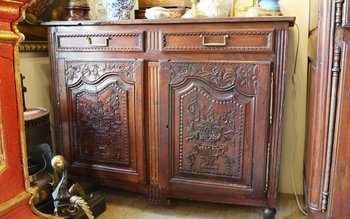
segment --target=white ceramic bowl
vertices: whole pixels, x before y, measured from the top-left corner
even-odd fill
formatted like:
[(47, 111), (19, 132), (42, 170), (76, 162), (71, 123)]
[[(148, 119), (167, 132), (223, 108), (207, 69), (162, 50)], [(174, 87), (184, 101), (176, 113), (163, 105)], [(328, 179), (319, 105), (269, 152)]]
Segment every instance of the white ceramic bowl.
[(152, 7), (154, 8), (146, 9), (145, 16), (146, 18), (151, 19), (155, 19), (170, 18), (171, 16), (171, 12), (168, 10), (164, 8), (160, 7)]

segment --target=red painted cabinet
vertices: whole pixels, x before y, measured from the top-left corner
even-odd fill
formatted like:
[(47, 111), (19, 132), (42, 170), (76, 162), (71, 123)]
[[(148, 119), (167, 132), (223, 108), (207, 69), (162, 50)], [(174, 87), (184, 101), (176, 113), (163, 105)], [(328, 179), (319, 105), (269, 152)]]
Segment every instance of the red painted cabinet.
[(0, 49), (1, 53), (0, 60), (1, 71), (0, 76), (0, 218), (38, 218), (32, 211), (32, 206), (29, 202), (31, 197), (31, 193), (36, 191), (29, 188), (27, 179), (28, 177), (26, 161), (26, 152), (24, 138), (24, 129), (21, 87), (19, 69), (19, 65), (18, 42), (22, 39), (16, 28), (16, 23), (22, 15), (22, 9), (30, 0), (24, 0), (20, 1), (0, 1)]

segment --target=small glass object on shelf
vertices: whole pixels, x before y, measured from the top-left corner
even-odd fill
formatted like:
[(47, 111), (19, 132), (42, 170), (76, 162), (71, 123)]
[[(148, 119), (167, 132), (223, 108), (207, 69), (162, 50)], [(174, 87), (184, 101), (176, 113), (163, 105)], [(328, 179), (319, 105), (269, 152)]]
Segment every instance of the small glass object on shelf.
[(131, 10), (132, 10), (135, 4), (135, 0), (103, 0), (103, 6), (105, 7), (107, 14), (107, 20), (125, 20), (130, 19)]
[(246, 16), (250, 17), (263, 16), (282, 16), (282, 14), (280, 10), (279, 1), (280, 0), (260, 0), (259, 4), (259, 7), (253, 7), (249, 9), (246, 13)]
[(280, 9), (279, 0), (260, 0), (259, 5), (261, 7), (264, 9), (271, 11), (280, 11)]

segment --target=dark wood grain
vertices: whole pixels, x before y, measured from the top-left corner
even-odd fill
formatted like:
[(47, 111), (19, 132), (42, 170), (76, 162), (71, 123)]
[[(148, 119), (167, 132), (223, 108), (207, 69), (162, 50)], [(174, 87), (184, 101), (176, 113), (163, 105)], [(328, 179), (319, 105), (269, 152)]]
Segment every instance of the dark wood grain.
[(267, 138), (269, 105), (267, 100), (269, 99), (270, 63), (250, 63), (226, 61), (217, 62), (213, 61), (173, 61), (161, 63), (160, 82), (163, 93), (160, 100), (160, 113), (167, 111), (167, 117), (163, 116), (161, 120), (160, 135), (167, 139), (168, 144), (160, 144), (160, 154), (168, 154), (167, 162), (162, 162), (161, 172), (170, 171), (162, 176), (162, 187), (166, 187), (176, 197), (175, 192), (185, 192), (194, 199), (196, 195), (201, 194), (210, 201), (210, 196), (233, 197), (237, 195), (255, 200), (264, 199), (264, 181), (267, 145)]
[(192, 19), (173, 18), (169, 19), (145, 19), (125, 20), (103, 21), (83, 20), (85, 21), (57, 21), (43, 22), (42, 25), (49, 26), (71, 26), (84, 25), (88, 26), (111, 25), (116, 25), (120, 24), (125, 25), (140, 25), (138, 24), (149, 25), (178, 24), (204, 24), (227, 23), (245, 23), (249, 24), (254, 23), (277, 22), (281, 22), (282, 23), (287, 22), (291, 26), (293, 26), (295, 21), (295, 17), (279, 16), (271, 17), (265, 16), (267, 17), (241, 17), (219, 18)]
[[(309, 115), (308, 126), (308, 138), (307, 142), (306, 155), (308, 158), (306, 161), (306, 198), (308, 202), (308, 206), (310, 210), (321, 211), (322, 199), (322, 189), (324, 178), (324, 169), (326, 153), (326, 129), (327, 125), (325, 122), (328, 118), (328, 109), (326, 103), (328, 100), (325, 98), (329, 88), (329, 79), (327, 74), (317, 74), (317, 72), (328, 71), (330, 67), (325, 63), (329, 62), (328, 52), (330, 44), (330, 34), (329, 34), (331, 22), (329, 19), (321, 19), (318, 23), (314, 25), (313, 29), (309, 30), (309, 61), (308, 84), (308, 111)], [(330, 10), (322, 10), (320, 14), (316, 13), (312, 13), (313, 16), (317, 16), (317, 18), (311, 18), (316, 21), (320, 15), (329, 16)], [(320, 1), (320, 7), (330, 7), (330, 5), (324, 1)], [(323, 53), (325, 62), (321, 63), (320, 64), (319, 59)]]
[[(332, 218), (346, 218), (350, 216), (349, 202), (350, 196), (350, 177), (349, 166), (350, 148), (348, 143), (348, 139), (350, 132), (350, 122), (349, 111), (350, 107), (349, 103), (349, 95), (350, 77), (349, 79), (350, 67), (347, 60), (350, 60), (349, 45), (347, 40), (343, 48), (343, 55), (340, 76), (338, 95), (338, 100), (336, 118), (336, 122), (333, 149), (332, 153), (333, 157), (331, 175), (329, 202), (329, 209), (328, 211)], [(348, 35), (350, 30), (346, 28), (345, 35)]]
[[(265, 18), (246, 18), (171, 20), (144, 20), (108, 22), (82, 21), (80, 26), (77, 22), (56, 22), (46, 23), (49, 27), (52, 45), (51, 57), (57, 103), (56, 122), (57, 137), (62, 138), (62, 150), (73, 164), (72, 174), (93, 178), (100, 184), (144, 193), (154, 203), (166, 203), (168, 198), (174, 198), (262, 206), (276, 206), (277, 198), (283, 116), (284, 89), (288, 28), (295, 20), (290, 17)], [(98, 45), (91, 45), (85, 40), (86, 36), (92, 38)], [(104, 44), (103, 38), (108, 35), (111, 44)]]
[[(309, 99), (308, 141), (306, 169), (306, 195), (308, 206), (309, 218), (349, 218), (350, 213), (349, 208), (350, 187), (349, 186), (350, 178), (348, 161), (350, 153), (347, 139), (349, 135), (349, 109), (348, 93), (350, 81), (349, 78), (349, 68), (348, 63), (350, 59), (348, 48), (349, 32), (348, 26), (349, 10), (349, 1), (338, 0), (330, 1), (323, 0), (319, 2), (318, 29), (312, 30), (314, 34), (317, 34), (317, 43), (312, 43), (313, 47), (317, 47), (317, 54), (310, 52)], [(309, 37), (314, 42), (313, 37)], [(315, 50), (311, 46), (310, 50)]]

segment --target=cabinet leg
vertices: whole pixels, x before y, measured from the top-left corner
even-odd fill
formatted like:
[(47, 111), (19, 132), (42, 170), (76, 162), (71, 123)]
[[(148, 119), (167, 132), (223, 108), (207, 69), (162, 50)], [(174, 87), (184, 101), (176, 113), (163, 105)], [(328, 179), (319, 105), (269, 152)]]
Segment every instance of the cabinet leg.
[(276, 209), (271, 207), (264, 207), (263, 210), (263, 218), (266, 219), (274, 219), (276, 214)]
[(148, 193), (148, 197), (149, 201), (155, 204), (163, 205), (165, 206), (170, 205), (170, 199), (167, 198), (166, 194), (163, 194), (163, 192), (159, 185), (157, 184), (152, 184), (149, 186)]

